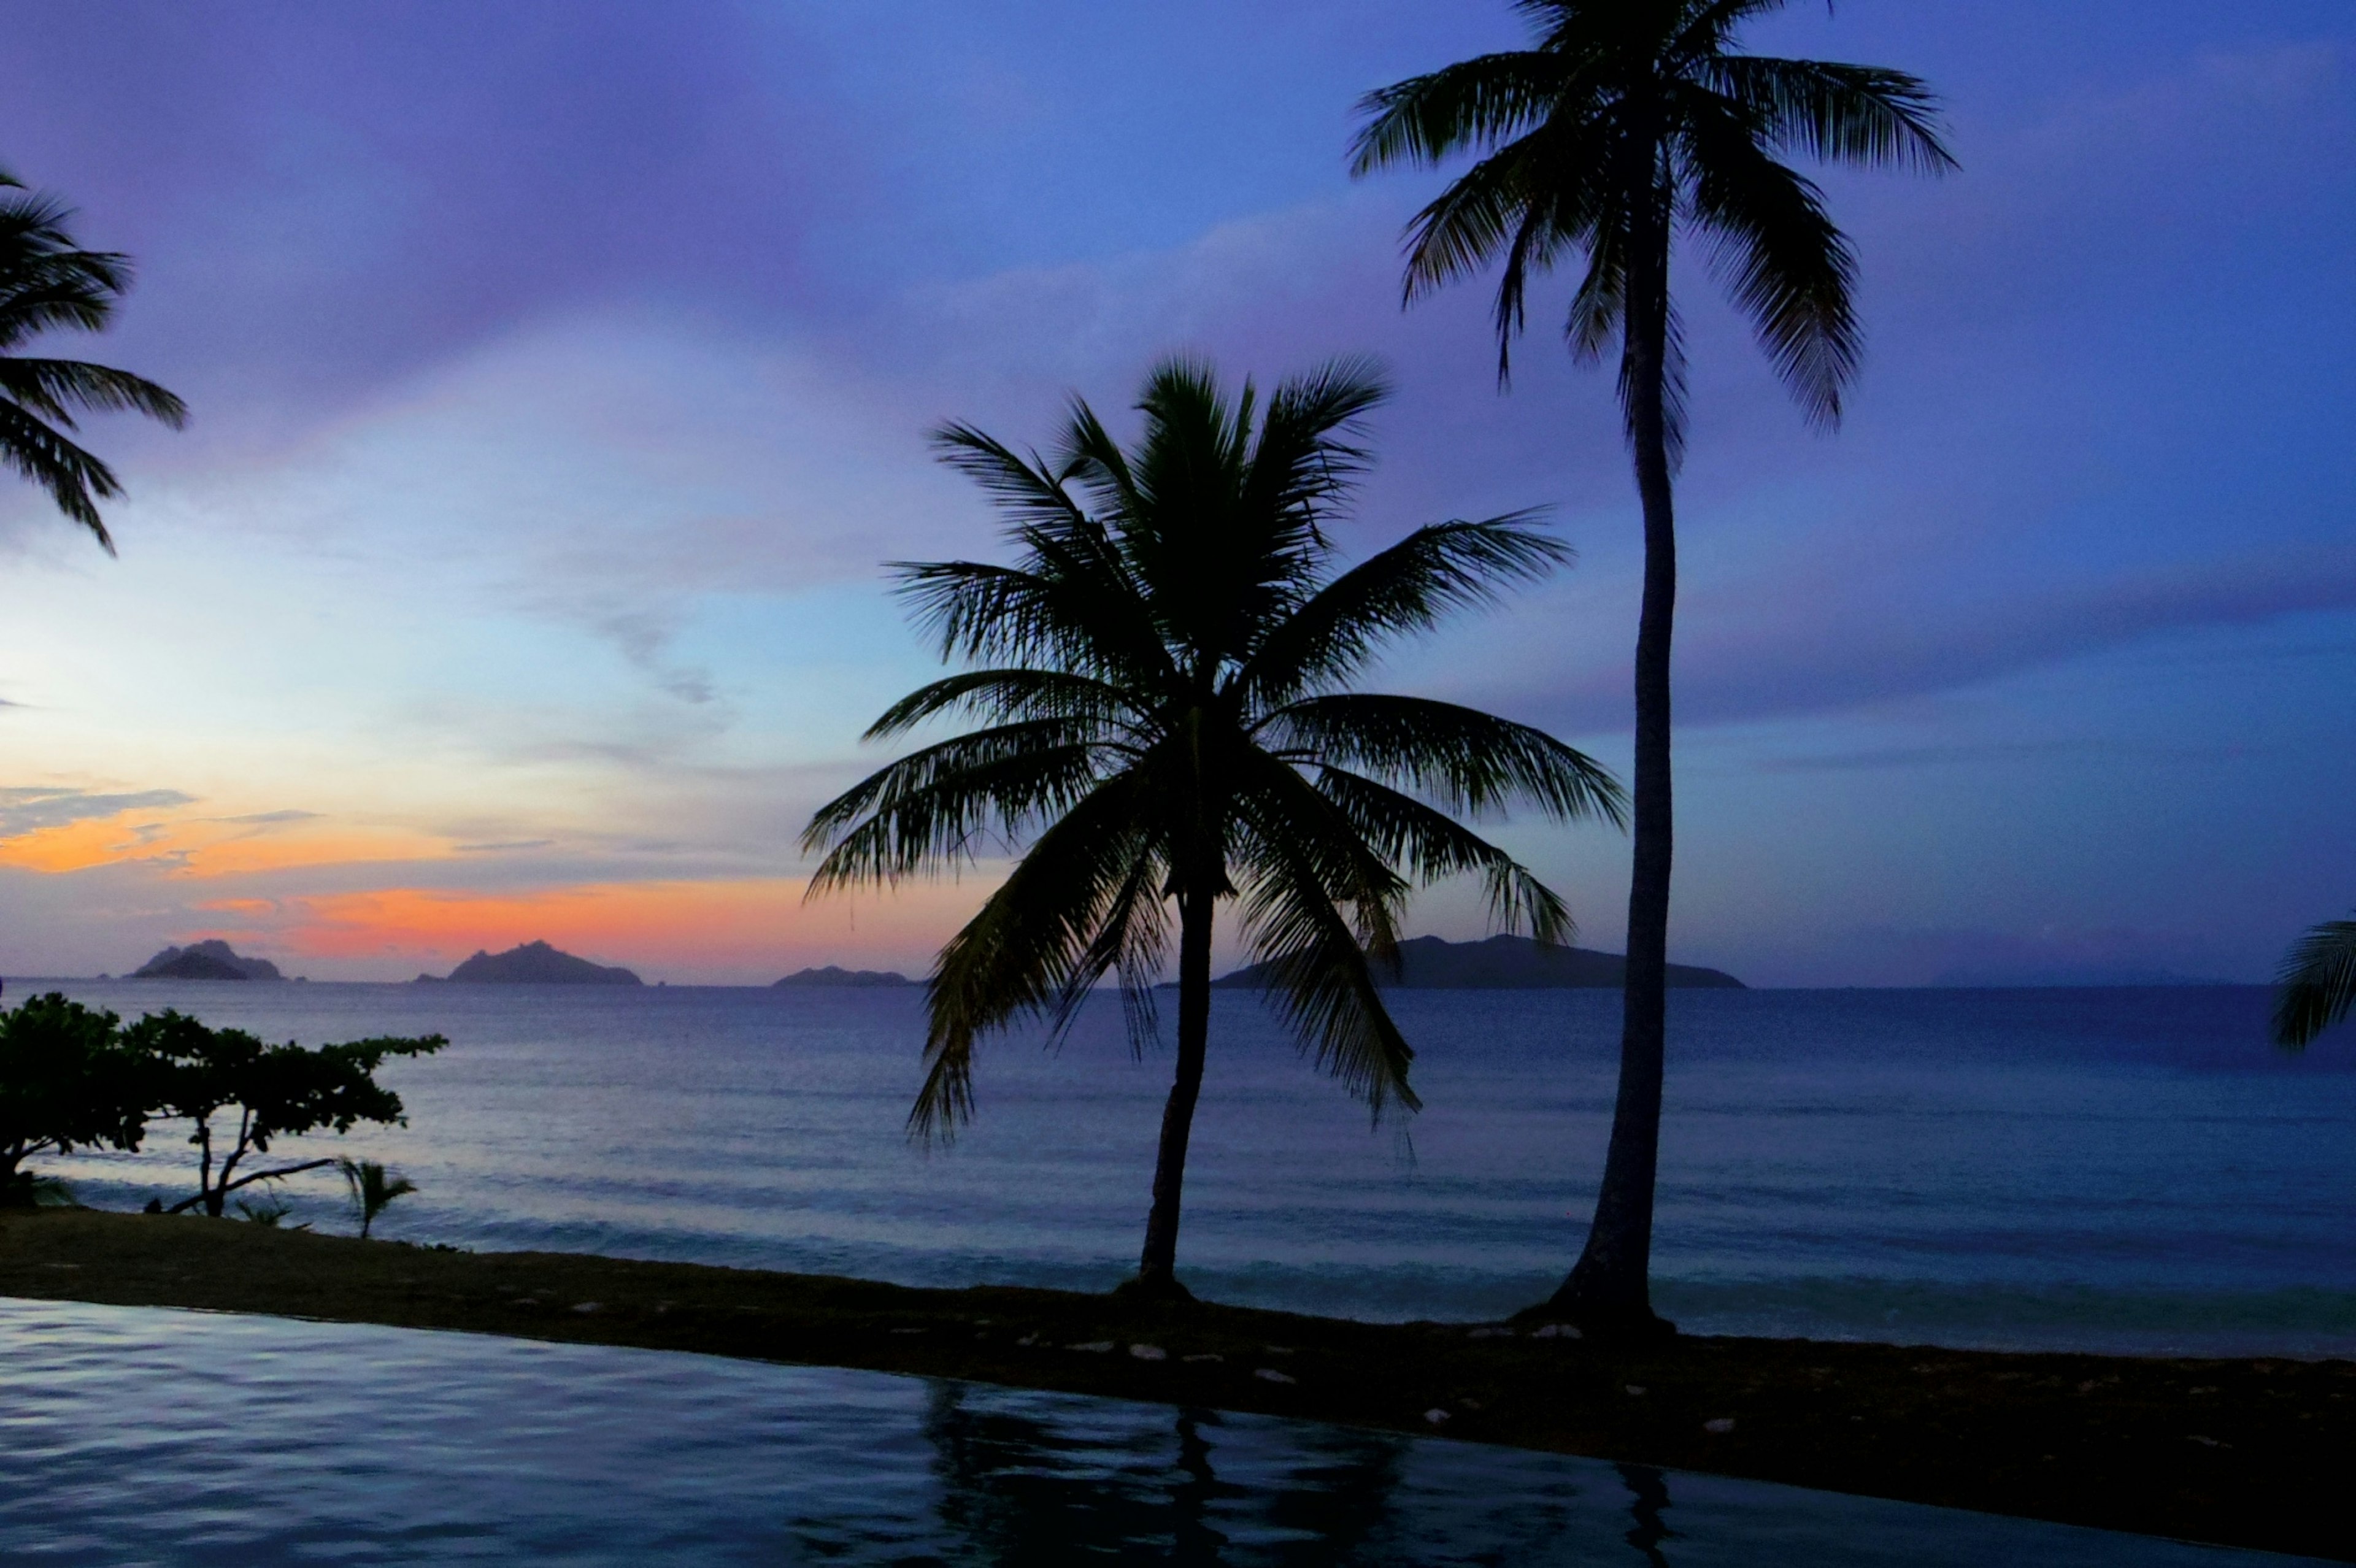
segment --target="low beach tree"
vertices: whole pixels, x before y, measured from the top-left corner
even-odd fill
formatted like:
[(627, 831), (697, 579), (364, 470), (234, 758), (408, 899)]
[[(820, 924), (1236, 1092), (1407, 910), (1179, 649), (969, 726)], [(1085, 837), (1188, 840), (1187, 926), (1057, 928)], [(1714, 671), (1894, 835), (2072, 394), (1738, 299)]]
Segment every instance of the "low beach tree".
[(388, 1058), (431, 1054), (448, 1043), (440, 1036), (371, 1039), (310, 1049), (293, 1043), (270, 1045), (242, 1029), (213, 1029), (174, 1010), (144, 1018), (124, 1030), (125, 1040), (147, 1061), (157, 1114), (187, 1119), (195, 1125), (188, 1142), (200, 1152), (198, 1192), (165, 1209), (173, 1214), (198, 1208), (220, 1218), (230, 1195), (254, 1183), (271, 1181), (336, 1163), (332, 1156), (241, 1172), (250, 1156), (270, 1154), (274, 1142), (325, 1129), (342, 1135), (359, 1122), (406, 1125), (400, 1096), (375, 1082), (374, 1074)]
[(1789, 0), (1514, 0), (1534, 32), (1528, 48), (1483, 55), (1376, 91), (1362, 101), (1353, 172), (1476, 160), (1411, 221), (1407, 240), (1407, 297), (1495, 269), (1494, 323), (1503, 382), (1532, 279), (1574, 261), (1579, 270), (1563, 331), (1576, 357), (1592, 363), (1618, 345), (1618, 388), (1643, 515), (1644, 568), (1634, 665), (1633, 827), (1619, 1092), (1596, 1211), (1582, 1255), (1546, 1309), (1604, 1331), (1657, 1332), (1648, 1280), (1665, 1040), (1666, 945), (1672, 874), (1671, 656), (1676, 575), (1673, 485), (1685, 431), (1685, 364), (1671, 285), (1673, 249), (1697, 241), (1787, 387), (1814, 423), (1834, 426), (1861, 356), (1852, 245), (1829, 217), (1820, 189), (1786, 162), (1794, 154), (1829, 162), (1940, 173), (1954, 165), (1936, 128), (1933, 96), (1918, 78), (1879, 67), (1760, 56), (1736, 47), (1740, 27), (1785, 8)]
[(96, 503), (123, 494), (111, 466), (74, 441), (77, 411), (134, 411), (177, 429), (186, 421), (187, 408), (177, 395), (145, 378), (102, 365), (21, 353), (28, 340), (56, 330), (96, 332), (106, 328), (132, 275), (131, 261), (120, 253), (82, 249), (70, 231), (70, 211), (53, 197), (30, 191), (16, 177), (0, 170), (0, 461), (45, 489), (66, 517), (82, 525), (111, 555), (114, 548)]
[(2299, 1051), (2324, 1030), (2340, 1022), (2356, 1001), (2356, 919), (2324, 922), (2309, 929), (2286, 955), (2277, 976), (2276, 1003), (2272, 1021), (2272, 1035), (2278, 1046)]
[(1387, 645), (1559, 564), (1569, 551), (1518, 516), (1431, 525), (1344, 571), (1326, 531), (1368, 460), (1358, 430), (1387, 390), (1369, 365), (1344, 360), (1280, 385), (1263, 407), (1250, 384), (1230, 398), (1205, 364), (1170, 359), (1150, 372), (1138, 405), (1143, 432), (1127, 451), (1079, 400), (1051, 454), (1023, 454), (962, 422), (936, 432), (943, 460), (979, 482), (1005, 518), (1013, 562), (901, 563), (900, 590), (947, 659), (978, 666), (915, 691), (879, 718), (867, 738), (896, 739), (932, 720), (962, 716), (983, 726), (912, 752), (819, 809), (803, 841), (824, 851), (810, 895), (957, 868), (990, 848), (1023, 847), (1008, 877), (941, 952), (927, 987), (926, 1075), (909, 1118), (914, 1136), (948, 1136), (971, 1111), (976, 1042), (1027, 1016), (1064, 1031), (1101, 979), (1116, 978), (1137, 1049), (1157, 1035), (1152, 993), (1177, 935), (1177, 1068), (1165, 1104), (1137, 1293), (1181, 1297), (1174, 1270), (1187, 1144), (1205, 1063), (1217, 912), (1231, 909), (1252, 957), (1269, 965), (1270, 1000), (1309, 1056), (1380, 1115), (1414, 1108), (1409, 1049), (1376, 992), (1376, 967), (1395, 963), (1398, 917), (1412, 886), (1464, 872), (1483, 877), (1495, 920), (1557, 942), (1571, 929), (1563, 903), (1525, 868), (1455, 819), (1523, 800), (1554, 819), (1621, 819), (1621, 791), (1602, 767), (1538, 730), (1446, 702), (1347, 689)]
[(35, 1201), (37, 1182), (23, 1162), (37, 1155), (67, 1155), (82, 1147), (136, 1150), (145, 1130), (152, 1083), (142, 1058), (123, 1046), (117, 1016), (49, 992), (0, 1015), (0, 1205), (21, 1206)]

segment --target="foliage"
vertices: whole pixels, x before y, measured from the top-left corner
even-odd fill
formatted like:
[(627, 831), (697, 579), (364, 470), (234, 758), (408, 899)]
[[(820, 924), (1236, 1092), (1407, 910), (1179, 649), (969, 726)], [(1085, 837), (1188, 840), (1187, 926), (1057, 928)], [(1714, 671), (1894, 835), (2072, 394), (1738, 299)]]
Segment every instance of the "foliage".
[[(1575, 256), (1582, 265), (1565, 323), (1566, 340), (1582, 361), (1598, 359), (1624, 326), (1638, 273), (1665, 261), (1675, 227), (1703, 242), (1710, 264), (1796, 400), (1820, 423), (1838, 421), (1843, 387), (1858, 367), (1862, 339), (1853, 306), (1856, 256), (1825, 208), (1821, 189), (1782, 160), (1793, 152), (1831, 162), (1942, 173), (1955, 166), (1935, 127), (1935, 100), (1920, 79), (1881, 68), (1738, 53), (1731, 36), (1744, 22), (1783, 9), (1789, 0), (1516, 0), (1539, 34), (1530, 48), (1480, 57), (1367, 94), (1352, 155), (1355, 174), (1402, 164), (1434, 165), (1469, 151), (1479, 160), (1418, 215), (1409, 229), (1405, 288), (1409, 298), (1499, 264), (1493, 314), (1503, 377), (1525, 317), (1528, 280)], [(1666, 439), (1681, 444), (1685, 396), (1674, 312), (1666, 321)]]
[[(412, 1039), (380, 1038), (307, 1049), (296, 1044), (269, 1045), (244, 1030), (210, 1028), (173, 1009), (145, 1018), (123, 1032), (127, 1042), (151, 1061), (155, 1076), (155, 1103), (164, 1114), (189, 1119), (196, 1126), (189, 1142), (200, 1150), (198, 1191), (168, 1211), (199, 1206), (218, 1218), (229, 1194), (255, 1181), (268, 1180), (333, 1163), (325, 1157), (239, 1177), (234, 1173), (250, 1154), (269, 1154), (273, 1141), (327, 1128), (342, 1135), (358, 1123), (406, 1124), (400, 1097), (374, 1081), (374, 1073), (388, 1057), (430, 1054), (447, 1044), (440, 1035)], [(232, 1107), (238, 1112), (234, 1134), (225, 1131), (216, 1167), (215, 1119)]]
[(395, 1200), (418, 1190), (414, 1183), (376, 1162), (340, 1157), (335, 1162), (346, 1183), (350, 1206), (360, 1221), (360, 1239), (368, 1239), (374, 1220)]
[(86, 528), (111, 554), (114, 548), (96, 503), (123, 494), (111, 467), (73, 441), (77, 411), (134, 411), (177, 429), (186, 421), (187, 410), (179, 397), (150, 380), (119, 369), (80, 361), (32, 357), (17, 352), (28, 339), (52, 330), (101, 331), (109, 324), (117, 302), (131, 282), (131, 261), (122, 254), (80, 249), (68, 227), (72, 214), (53, 197), (29, 192), (19, 180), (0, 170), (0, 461), (47, 490), (61, 512)]
[[(259, 1201), (240, 1199), (235, 1205), (241, 1216), (247, 1221), (269, 1228), (278, 1228), (292, 1211), (291, 1206), (282, 1196), (273, 1191), (266, 1193)], [(309, 1230), (308, 1223), (294, 1227), (298, 1230)]]
[[(928, 987), (927, 1076), (909, 1118), (916, 1136), (948, 1136), (970, 1112), (976, 1041), (1022, 1017), (1044, 1015), (1060, 1032), (1099, 980), (1117, 978), (1138, 1047), (1156, 1033), (1152, 988), (1169, 959), (1174, 903), (1180, 937), (1180, 1072), (1165, 1128), (1155, 1208), (1172, 1228), (1204, 1025), (1215, 905), (1232, 905), (1253, 958), (1272, 965), (1274, 1000), (1305, 1051), (1371, 1106), (1414, 1108), (1409, 1050), (1376, 992), (1376, 965), (1395, 961), (1398, 917), (1411, 887), (1465, 871), (1483, 877), (1496, 920), (1559, 941), (1571, 928), (1565, 906), (1526, 869), (1455, 820), (1526, 799), (1555, 819), (1621, 816), (1620, 789), (1599, 764), (1535, 729), (1445, 702), (1346, 689), (1390, 644), (1554, 568), (1569, 552), (1521, 515), (1431, 525), (1344, 571), (1325, 529), (1368, 461), (1358, 431), (1387, 389), (1369, 365), (1346, 359), (1280, 384), (1263, 404), (1250, 383), (1230, 399), (1206, 365), (1173, 358), (1151, 370), (1140, 401), (1144, 433), (1125, 451), (1087, 403), (1077, 401), (1051, 455), (1023, 454), (966, 423), (936, 432), (941, 457), (980, 485), (1002, 514), (1016, 562), (898, 563), (902, 592), (947, 659), (975, 665), (893, 704), (867, 735), (890, 740), (949, 717), (982, 725), (915, 751), (819, 809), (803, 841), (824, 854), (811, 894), (956, 869), (996, 849), (1023, 847), (1012, 871), (942, 951)], [(1147, 1272), (1168, 1265), (1149, 1224)]]
[(2341, 1021), (2356, 1000), (2356, 919), (2325, 922), (2310, 929), (2286, 954), (2277, 976), (2277, 1000), (2272, 1021), (2272, 1036), (2277, 1044), (2291, 1050), (2301, 1049), (2325, 1029)]
[(136, 1150), (144, 1135), (151, 1083), (141, 1060), (120, 1043), (117, 1015), (86, 1007), (50, 992), (0, 1015), (0, 1201), (15, 1206), (44, 1200), (37, 1182), (20, 1168), (27, 1157), (93, 1147)]

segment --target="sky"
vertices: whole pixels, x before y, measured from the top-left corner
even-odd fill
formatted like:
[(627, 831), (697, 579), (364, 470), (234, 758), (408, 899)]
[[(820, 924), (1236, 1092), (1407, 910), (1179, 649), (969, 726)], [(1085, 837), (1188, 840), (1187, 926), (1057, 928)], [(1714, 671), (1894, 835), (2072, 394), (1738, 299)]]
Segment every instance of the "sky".
[[(1338, 539), (1362, 554), (1425, 522), (1539, 506), (1579, 556), (1568, 572), (1394, 656), (1378, 682), (1535, 721), (1625, 772), (1640, 539), (1609, 376), (1573, 365), (1556, 335), (1564, 282), (1539, 291), (1510, 391), (1499, 391), (1481, 286), (1400, 307), (1398, 231), (1443, 175), (1346, 176), (1353, 103), (1368, 89), (1524, 36), (1504, 0), (1185, 0), (1184, 4), (462, 0), (4, 0), (0, 165), (74, 204), (83, 241), (134, 255), (139, 280), (110, 333), (43, 345), (159, 379), (192, 406), (186, 432), (98, 418), (87, 436), (124, 476), (112, 560), (29, 487), (0, 477), (0, 969), (13, 976), (125, 972), (165, 944), (217, 935), (315, 979), (398, 979), (534, 938), (674, 983), (760, 983), (809, 964), (923, 969), (1001, 871), (806, 904), (798, 836), (812, 807), (886, 759), (857, 737), (881, 708), (939, 669), (891, 599), (880, 563), (999, 549), (980, 496), (929, 459), (924, 433), (947, 418), (1044, 442), (1070, 394), (1120, 411), (1156, 357), (1185, 350), (1265, 382), (1344, 352), (1380, 355), (1398, 389), (1373, 427), (1380, 460)], [(2300, 928), (2356, 905), (2350, 798), (2356, 663), (2356, 16), (2342, 0), (1847, 0), (1769, 19), (1746, 45), (1905, 68), (1938, 89), (1962, 171), (1943, 180), (1833, 172), (1822, 179), (1859, 253), (1869, 357), (1837, 434), (1810, 431), (1690, 251), (1676, 274), (1691, 334), (1693, 426), (1681, 491), (1676, 956), (1775, 986), (2072, 982), (2156, 976), (2261, 980)], [(1508, 819), (1491, 828), (1569, 900), (1585, 944), (1619, 946), (1628, 847), (1613, 831)], [(1444, 886), (1418, 901), (1411, 930), (1483, 935), (1472, 891)]]

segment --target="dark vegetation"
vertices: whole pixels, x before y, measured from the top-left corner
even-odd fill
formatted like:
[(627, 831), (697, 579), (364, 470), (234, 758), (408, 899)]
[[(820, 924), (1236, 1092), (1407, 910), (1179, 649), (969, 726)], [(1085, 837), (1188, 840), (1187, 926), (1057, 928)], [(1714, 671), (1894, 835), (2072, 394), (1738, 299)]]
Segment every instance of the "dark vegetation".
[(22, 354), (27, 342), (52, 331), (103, 331), (132, 279), (131, 260), (121, 253), (83, 249), (70, 231), (71, 211), (54, 197), (31, 192), (14, 176), (0, 170), (0, 462), (47, 491), (60, 512), (85, 528), (111, 555), (115, 549), (96, 503), (122, 495), (121, 485), (108, 464), (77, 443), (77, 411), (134, 411), (177, 429), (187, 416), (182, 400), (158, 384), (126, 371), (86, 362)]
[(1992, 1354), (1870, 1344), (1701, 1338), (1615, 1344), (1459, 1324), (1377, 1325), (1229, 1307), (1017, 1288), (926, 1291), (847, 1279), (557, 1253), (470, 1253), (266, 1229), (56, 1209), (0, 1215), (0, 1294), (252, 1312), (637, 1346), (894, 1371), (1346, 1423), (2204, 1541), (2356, 1560), (2356, 1518), (2344, 1506), (2346, 1456), (2356, 1450), (2356, 1367), (2348, 1363)]
[(2271, 1029), (2276, 1044), (2292, 1051), (2300, 1050), (2323, 1030), (2341, 1021), (2356, 1000), (2356, 919), (2325, 922), (2308, 930), (2286, 956), (2277, 977), (2278, 994)]
[(916, 691), (884, 712), (866, 738), (894, 738), (951, 717), (984, 726), (913, 752), (817, 811), (803, 843), (827, 853), (809, 886), (813, 895), (956, 868), (991, 843), (1026, 844), (1009, 876), (942, 951), (928, 990), (927, 1075), (910, 1118), (918, 1136), (947, 1135), (973, 1110), (971, 1067), (978, 1040), (1026, 1015), (1066, 1028), (1100, 979), (1116, 978), (1139, 1051), (1159, 1033), (1153, 993), (1177, 936), (1176, 1068), (1162, 1128), (1137, 1292), (1183, 1296), (1174, 1273), (1184, 1165), (1207, 1047), (1214, 924), (1226, 905), (1302, 1051), (1381, 1114), (1415, 1108), (1408, 1046), (1380, 1001), (1376, 976), (1397, 961), (1398, 918), (1414, 886), (1464, 872), (1484, 879), (1494, 918), (1557, 943), (1570, 933), (1569, 912), (1527, 869), (1457, 820), (1524, 801), (1552, 819), (1621, 819), (1621, 791), (1600, 765), (1538, 730), (1445, 702), (1350, 689), (1380, 652), (1511, 585), (1543, 576), (1569, 553), (1520, 515), (1430, 525), (1344, 570), (1329, 534), (1367, 461), (1359, 426), (1387, 390), (1370, 366), (1344, 360), (1278, 385), (1263, 405), (1250, 382), (1231, 396), (1205, 364), (1171, 359), (1151, 372), (1138, 403), (1143, 433), (1125, 450), (1083, 401), (1048, 453), (1025, 455), (963, 423), (937, 432), (944, 459), (980, 483), (1004, 517), (1016, 561), (902, 564), (902, 590), (948, 659), (974, 667)]
[(221, 1217), (231, 1193), (336, 1162), (329, 1156), (241, 1172), (249, 1157), (269, 1154), (274, 1142), (325, 1129), (341, 1135), (361, 1121), (391, 1125), (405, 1120), (399, 1096), (374, 1082), (374, 1073), (388, 1057), (429, 1054), (447, 1043), (440, 1037), (375, 1039), (309, 1049), (294, 1043), (271, 1045), (241, 1029), (216, 1029), (170, 1009), (125, 1027), (114, 1013), (89, 1008), (52, 992), (0, 1015), (0, 1201), (30, 1202), (35, 1189), (21, 1162), (35, 1155), (69, 1153), (78, 1147), (138, 1148), (153, 1118), (184, 1118), (194, 1125), (188, 1142), (198, 1150), (198, 1191), (161, 1211), (176, 1213), (193, 1208)]
[(1575, 259), (1580, 268), (1562, 330), (1576, 357), (1592, 363), (1618, 346), (1618, 387), (1643, 513), (1645, 564), (1634, 670), (1633, 842), (1619, 1095), (1594, 1221), (1579, 1263), (1547, 1306), (1601, 1330), (1658, 1333), (1648, 1279), (1665, 1039), (1666, 950), (1672, 869), (1671, 653), (1676, 577), (1673, 487), (1687, 424), (1684, 358), (1671, 283), (1673, 249), (1697, 241), (1793, 395), (1819, 427), (1835, 426), (1863, 343), (1853, 304), (1856, 258), (1813, 184), (1783, 161), (1794, 154), (1842, 164), (1939, 173), (1954, 166), (1935, 126), (1933, 97), (1917, 78), (1883, 68), (1763, 57), (1737, 49), (1735, 32), (1789, 0), (1517, 0), (1535, 32), (1529, 48), (1485, 55), (1384, 88), (1364, 99), (1353, 172), (1477, 160), (1412, 221), (1407, 236), (1407, 297), (1498, 270), (1494, 320), (1503, 384), (1533, 279)]
[(115, 1014), (88, 1008), (52, 992), (0, 1014), (0, 1206), (23, 1206), (35, 1200), (36, 1182), (22, 1162), (38, 1155), (64, 1155), (87, 1147), (135, 1151), (144, 1136), (155, 1082), (150, 1064), (123, 1043)]

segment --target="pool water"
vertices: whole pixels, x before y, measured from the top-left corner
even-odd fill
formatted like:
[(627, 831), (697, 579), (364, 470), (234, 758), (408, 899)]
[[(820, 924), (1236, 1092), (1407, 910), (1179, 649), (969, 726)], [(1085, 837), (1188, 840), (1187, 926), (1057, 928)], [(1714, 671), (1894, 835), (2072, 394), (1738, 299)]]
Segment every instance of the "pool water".
[(0, 1559), (38, 1564), (518, 1563), (612, 1564), (1032, 1564), (1085, 1561), (1249, 1564), (1628, 1564), (1632, 1568), (1988, 1564), (2216, 1566), (2294, 1560), (1770, 1485), (1277, 1419), (841, 1370), (749, 1363), (674, 1353), (192, 1312), (0, 1299)]

